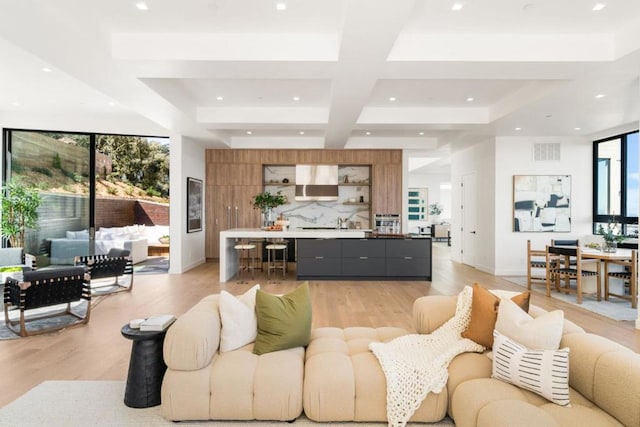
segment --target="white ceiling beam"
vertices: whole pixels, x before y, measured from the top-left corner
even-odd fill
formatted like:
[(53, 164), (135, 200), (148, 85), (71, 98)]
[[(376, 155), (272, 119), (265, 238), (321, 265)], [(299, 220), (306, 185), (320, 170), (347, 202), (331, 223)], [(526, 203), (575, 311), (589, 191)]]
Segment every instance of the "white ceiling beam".
[(489, 120), (489, 113), (487, 108), (475, 108), (471, 107), (467, 108), (438, 108), (434, 107), (430, 108), (403, 108), (365, 107), (357, 121), (358, 125), (381, 124), (439, 124), (443, 123), (466, 124), (486, 124)]
[(510, 62), (544, 62), (609, 61), (615, 59), (615, 47), (613, 35), (609, 34), (452, 34), (401, 34), (389, 56), (389, 61), (451, 61)]
[(254, 34), (186, 33), (177, 34), (157, 33), (118, 33), (112, 35), (112, 52), (115, 60), (154, 60), (203, 61), (336, 61), (338, 56), (338, 37), (333, 34), (274, 34), (258, 33)]
[(340, 67), (333, 81), (328, 130), (325, 144), (326, 148), (342, 148), (350, 137), (353, 126), (357, 121), (364, 106), (367, 102), (378, 78), (378, 74), (394, 44), (397, 37), (409, 18), (415, 6), (415, 0), (379, 0), (374, 2), (369, 0), (352, 0), (347, 3), (340, 43)]
[(327, 124), (328, 110), (325, 108), (253, 108), (249, 107), (229, 108), (207, 107), (198, 107), (196, 110), (196, 118), (199, 123), (254, 123), (277, 124)]

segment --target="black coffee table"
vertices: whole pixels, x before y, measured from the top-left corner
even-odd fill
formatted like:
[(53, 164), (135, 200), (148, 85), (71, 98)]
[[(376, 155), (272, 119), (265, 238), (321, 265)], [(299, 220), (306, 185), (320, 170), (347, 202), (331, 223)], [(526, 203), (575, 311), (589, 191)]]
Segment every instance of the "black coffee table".
[(161, 387), (166, 367), (163, 358), (163, 344), (165, 335), (168, 328), (162, 331), (142, 331), (132, 328), (127, 324), (122, 327), (121, 332), (124, 337), (133, 340), (125, 393), (124, 402), (128, 407), (137, 408), (145, 408), (159, 405), (161, 401)]

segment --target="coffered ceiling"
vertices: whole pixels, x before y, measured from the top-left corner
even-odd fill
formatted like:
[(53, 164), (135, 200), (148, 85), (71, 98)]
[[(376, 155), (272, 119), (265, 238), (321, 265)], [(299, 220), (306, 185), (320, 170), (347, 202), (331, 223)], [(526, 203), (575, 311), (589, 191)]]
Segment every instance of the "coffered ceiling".
[[(67, 130), (80, 130), (80, 122), (91, 123), (95, 131), (122, 132), (118, 125), (144, 133), (186, 135), (213, 147), (254, 148), (399, 148), (447, 152), (497, 136), (588, 136), (640, 120), (640, 1), (610, 0), (597, 12), (593, 0), (281, 0), (146, 0), (147, 11), (138, 9), (136, 0), (0, 0), (0, 127), (31, 120), (33, 128), (55, 126), (57, 117)], [(78, 128), (69, 127), (70, 116), (78, 121)]]

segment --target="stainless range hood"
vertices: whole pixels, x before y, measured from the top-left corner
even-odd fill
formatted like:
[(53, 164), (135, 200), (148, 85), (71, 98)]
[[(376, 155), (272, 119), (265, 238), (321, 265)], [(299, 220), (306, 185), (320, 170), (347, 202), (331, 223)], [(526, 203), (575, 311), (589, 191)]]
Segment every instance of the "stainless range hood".
[(309, 201), (313, 200), (324, 201), (332, 201), (338, 199), (338, 165), (296, 165), (296, 181), (295, 200), (300, 201)]

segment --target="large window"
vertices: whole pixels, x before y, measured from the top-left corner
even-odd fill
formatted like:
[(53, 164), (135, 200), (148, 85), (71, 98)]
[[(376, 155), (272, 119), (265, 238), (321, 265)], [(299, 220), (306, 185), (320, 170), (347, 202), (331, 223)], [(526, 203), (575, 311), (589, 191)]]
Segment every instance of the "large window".
[(138, 225), (168, 225), (169, 195), (169, 138), (159, 138), (119, 135), (48, 132), (25, 130), (5, 130), (3, 135), (4, 145), (3, 183), (17, 182), (25, 188), (38, 190), (41, 200), (38, 210), (38, 226), (25, 232), (24, 248), (27, 252), (36, 255), (40, 266), (51, 264), (70, 264), (74, 255), (86, 255), (90, 253), (103, 253), (97, 237), (100, 228), (120, 227)]
[(614, 223), (626, 236), (638, 237), (639, 173), (638, 160), (639, 152), (638, 131), (635, 131), (594, 142), (594, 187), (593, 210), (593, 229), (596, 234), (599, 226)]

